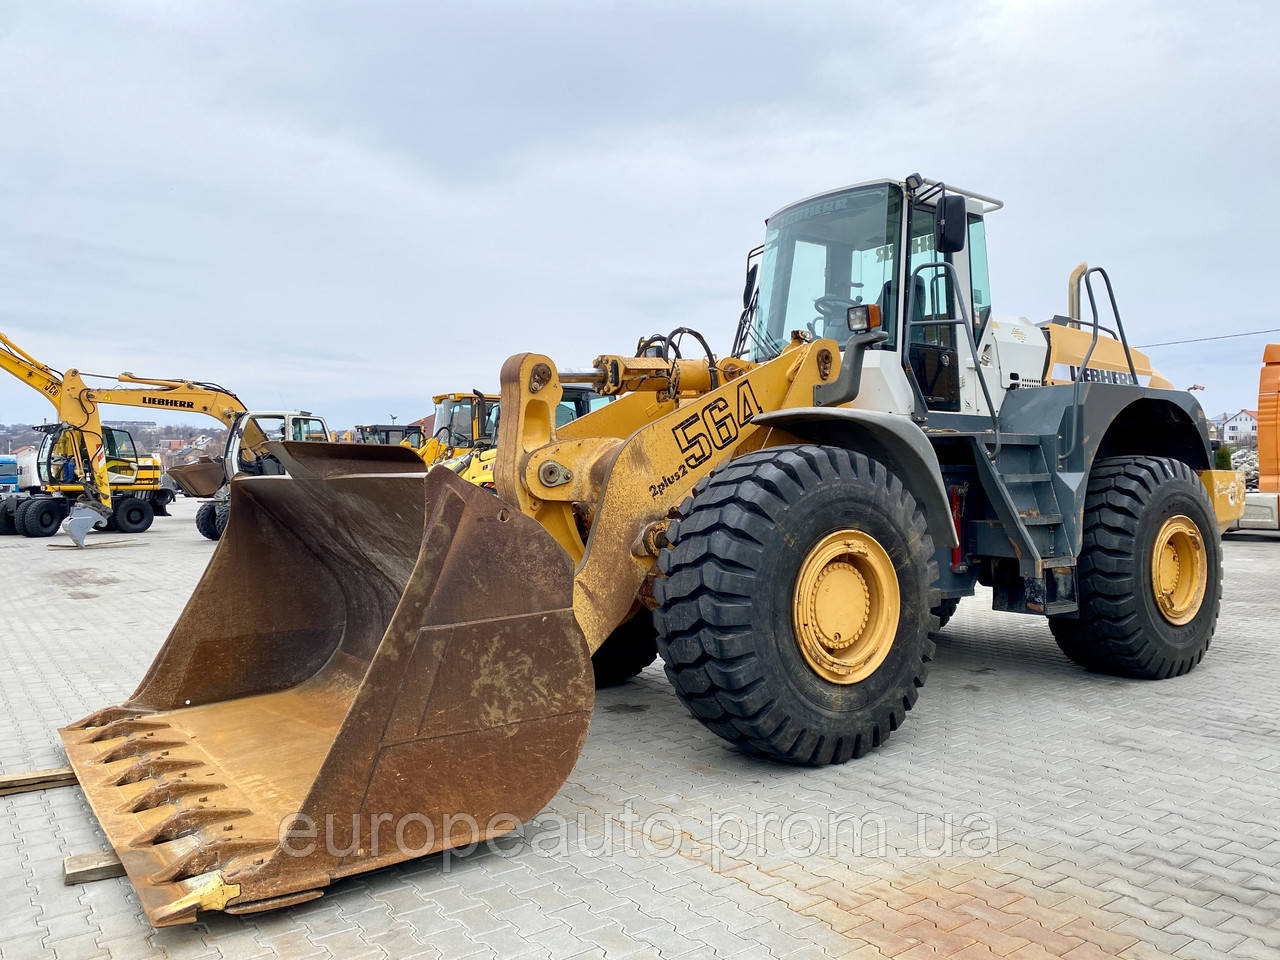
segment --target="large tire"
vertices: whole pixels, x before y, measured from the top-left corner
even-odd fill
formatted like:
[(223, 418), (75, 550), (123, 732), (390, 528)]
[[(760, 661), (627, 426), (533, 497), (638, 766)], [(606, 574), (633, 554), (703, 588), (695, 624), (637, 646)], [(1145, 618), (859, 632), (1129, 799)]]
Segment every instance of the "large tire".
[(154, 517), (154, 512), (150, 502), (136, 497), (126, 497), (121, 499), (115, 504), (112, 515), (115, 522), (115, 527), (119, 532), (132, 534), (145, 532), (151, 527)]
[(59, 526), (67, 514), (62, 500), (52, 498), (33, 498), (23, 505), (18, 514), (16, 523), (18, 531), (25, 536), (33, 538), (47, 538), (57, 533)]
[[(1079, 618), (1050, 617), (1050, 627), (1060, 648), (1074, 662), (1096, 672), (1146, 679), (1162, 679), (1185, 674), (1201, 661), (1210, 643), (1219, 613), (1222, 574), (1221, 545), (1212, 503), (1202, 483), (1187, 464), (1166, 457), (1110, 458), (1098, 461), (1091, 470), (1085, 504), (1083, 547), (1078, 562)], [(1153, 578), (1153, 549), (1162, 530), (1181, 516), (1191, 520), (1199, 532), (1204, 568), (1203, 598), (1187, 623), (1172, 623), (1157, 603)]]
[[(658, 648), (673, 686), (693, 715), (719, 736), (746, 749), (784, 761), (811, 765), (842, 763), (884, 743), (903, 722), (924, 683), (935, 646), (928, 636), (936, 623), (929, 609), (941, 599), (933, 588), (938, 571), (924, 514), (898, 477), (877, 460), (839, 448), (807, 445), (766, 449), (737, 458), (697, 486), (667, 533), (671, 546), (659, 555), (660, 579), (656, 581)], [(899, 594), (896, 625), (886, 620), (883, 660), (859, 682), (840, 683), (821, 676), (801, 648), (793, 621), (794, 596), (809, 558), (838, 531), (861, 531), (879, 543)]]
[(657, 659), (656, 633), (652, 612), (643, 608), (614, 630), (591, 657), (596, 689), (600, 689), (618, 685), (638, 674)]
[(20, 502), (13, 497), (0, 501), (0, 535), (13, 535), (17, 533), (15, 521), (15, 511)]
[(209, 501), (201, 504), (197, 511), (195, 522), (198, 532), (207, 539), (215, 541), (219, 540), (222, 532), (222, 527), (217, 523), (216, 502)]
[(936, 624), (933, 628), (935, 632), (941, 630), (950, 621), (957, 609), (961, 598), (944, 598), (932, 608), (931, 612), (936, 619)]

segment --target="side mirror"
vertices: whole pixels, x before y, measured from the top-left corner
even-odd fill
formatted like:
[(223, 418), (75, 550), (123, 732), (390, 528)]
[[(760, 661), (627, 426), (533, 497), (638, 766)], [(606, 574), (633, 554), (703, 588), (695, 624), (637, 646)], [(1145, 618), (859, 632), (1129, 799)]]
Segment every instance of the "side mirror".
[(956, 194), (944, 195), (937, 209), (936, 232), (936, 249), (938, 253), (945, 254), (958, 253), (964, 249), (967, 231), (967, 213), (964, 197)]
[(758, 264), (751, 264), (747, 269), (743, 294), (743, 309), (749, 309), (751, 305), (751, 301), (756, 279), (758, 272)]

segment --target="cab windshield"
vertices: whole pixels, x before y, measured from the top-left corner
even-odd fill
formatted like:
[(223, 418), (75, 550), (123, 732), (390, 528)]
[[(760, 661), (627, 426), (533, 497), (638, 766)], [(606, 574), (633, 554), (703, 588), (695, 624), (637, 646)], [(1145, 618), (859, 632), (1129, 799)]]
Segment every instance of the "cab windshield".
[(759, 363), (777, 356), (789, 341), (791, 331), (807, 331), (815, 337), (830, 337), (843, 345), (848, 338), (847, 310), (851, 305), (878, 303), (884, 328), (891, 334), (886, 346), (893, 347), (902, 193), (896, 185), (881, 184), (855, 188), (801, 203), (777, 213), (767, 225), (756, 312), (750, 327), (748, 358)]
[(434, 436), (444, 444), (455, 447), (470, 447), (472, 443), (472, 421), (473, 397), (457, 399), (444, 398), (436, 406), (434, 422)]

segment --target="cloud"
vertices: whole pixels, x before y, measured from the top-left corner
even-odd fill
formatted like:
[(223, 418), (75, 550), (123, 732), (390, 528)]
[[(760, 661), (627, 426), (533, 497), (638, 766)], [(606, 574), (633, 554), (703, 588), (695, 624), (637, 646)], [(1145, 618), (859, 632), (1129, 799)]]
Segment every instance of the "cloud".
[[(1279, 72), (1267, 44), (1279, 18), (1266, 4), (982, 4), (963, 14), (904, 16), (886, 5), (670, 4), (312, 4), (278, 4), (21, 3), (0, 24), (0, 121), (8, 134), (0, 148), (0, 328), (55, 365), (219, 380), (256, 406), (307, 406), (342, 424), (423, 415), (437, 391), (494, 387), (505, 356), (532, 349), (578, 367), (600, 352), (629, 350), (641, 335), (689, 324), (726, 349), (738, 308), (744, 253), (761, 239), (763, 217), (792, 199), (846, 183), (918, 170), (1007, 200), (990, 225), (994, 309), (1043, 319), (1063, 309), (1066, 272), (1082, 258), (1109, 267), (1132, 340), (1146, 342), (1275, 325), (1266, 300), (1265, 245), (1256, 233), (1275, 191), (1276, 131), (1258, 109), (1276, 99)], [(1244, 339), (1219, 348), (1161, 348), (1154, 360), (1177, 382), (1205, 382), (1210, 407), (1251, 407), (1261, 344)], [(41, 398), (12, 381), (0, 389), (0, 421), (47, 417)]]

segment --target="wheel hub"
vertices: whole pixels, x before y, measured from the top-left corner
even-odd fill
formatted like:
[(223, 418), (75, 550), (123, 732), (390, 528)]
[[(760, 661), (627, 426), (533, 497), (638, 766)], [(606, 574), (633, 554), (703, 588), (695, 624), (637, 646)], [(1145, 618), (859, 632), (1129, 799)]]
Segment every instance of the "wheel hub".
[(866, 532), (849, 529), (829, 534), (812, 547), (802, 562), (796, 579), (793, 601), (793, 626), (799, 648), (810, 668), (822, 678), (834, 683), (849, 684), (861, 681), (877, 669), (890, 651), (899, 621), (900, 599), (897, 578), (891, 559), (878, 542)]
[(1151, 554), (1151, 575), (1153, 595), (1158, 609), (1165, 620), (1174, 625), (1183, 625), (1191, 621), (1198, 613), (1206, 592), (1208, 564), (1203, 537), (1194, 522), (1183, 514), (1167, 518), (1156, 537)]

